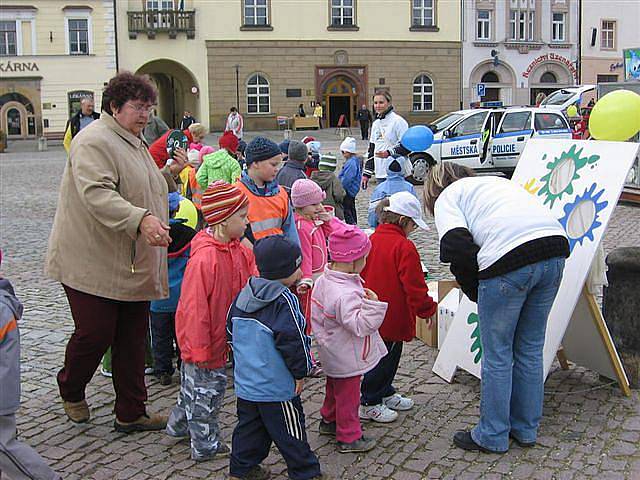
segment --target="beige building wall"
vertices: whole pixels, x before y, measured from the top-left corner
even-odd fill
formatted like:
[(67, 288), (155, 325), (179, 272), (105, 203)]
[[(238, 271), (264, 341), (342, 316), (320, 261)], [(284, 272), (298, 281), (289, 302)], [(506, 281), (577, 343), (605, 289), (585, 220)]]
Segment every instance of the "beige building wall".
[[(98, 111), (100, 103), (103, 86), (116, 72), (115, 50), (115, 31), (113, 23), (113, 2), (108, 0), (96, 0), (73, 3), (46, 1), (12, 0), (10, 6), (0, 2), (0, 18), (17, 22), (17, 33), (19, 45), (16, 55), (0, 57), (0, 97), (17, 93), (28, 99), (35, 111), (36, 134), (27, 131), (25, 136), (45, 136), (54, 137), (62, 135), (69, 116), (69, 93), (76, 91), (92, 92)], [(68, 19), (88, 19), (89, 54), (71, 55), (69, 49)], [(0, 127), (7, 130), (7, 109), (12, 107), (1, 100), (4, 105), (0, 105)]]
[[(180, 30), (172, 40), (166, 32), (158, 32), (153, 39), (144, 33), (130, 35), (127, 12), (142, 12), (146, 2), (141, 0), (118, 1), (117, 19), (120, 68), (150, 74), (160, 79), (174, 75), (181, 77), (183, 88), (176, 110), (189, 107), (198, 119), (213, 129), (221, 129), (221, 120), (236, 101), (234, 64), (240, 65), (240, 111), (244, 115), (247, 128), (265, 123), (256, 116), (246, 114), (245, 82), (251, 71), (264, 67), (277, 83), (272, 83), (272, 111), (268, 125), (275, 129), (275, 113), (292, 114), (296, 104), (308, 102), (319, 94), (315, 89), (315, 65), (334, 65), (334, 52), (346, 48), (350, 65), (366, 65), (369, 74), (368, 93), (372, 94), (379, 78), (387, 78), (387, 87), (397, 94), (401, 112), (410, 110), (411, 80), (417, 71), (427, 72), (443, 81), (436, 90), (436, 111), (426, 116), (459, 107), (460, 4), (459, 0), (435, 0), (436, 27), (412, 32), (411, 25), (411, 0), (355, 0), (357, 30), (329, 29), (329, 0), (269, 0), (270, 28), (243, 28), (242, 0), (185, 0), (185, 11), (195, 10), (195, 30), (193, 40)], [(304, 97), (286, 99), (285, 88), (302, 88)], [(184, 78), (191, 78), (198, 93), (192, 93)], [(167, 121), (167, 112), (163, 112), (161, 103), (159, 113)]]

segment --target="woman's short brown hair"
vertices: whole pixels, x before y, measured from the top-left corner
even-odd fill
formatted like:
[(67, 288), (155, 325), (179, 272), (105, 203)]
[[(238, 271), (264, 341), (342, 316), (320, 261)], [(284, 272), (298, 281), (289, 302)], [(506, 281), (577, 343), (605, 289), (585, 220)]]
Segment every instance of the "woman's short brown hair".
[(389, 91), (385, 90), (379, 90), (375, 92), (372, 98), (375, 99), (376, 96), (383, 96), (389, 104), (390, 103), (392, 102), (392, 96)]
[(431, 168), (427, 176), (424, 186), (424, 200), (425, 210), (433, 216), (435, 203), (439, 196), (445, 188), (454, 182), (462, 178), (475, 176), (475, 172), (470, 168), (451, 162), (441, 162)]
[(130, 72), (125, 71), (118, 74), (110, 79), (103, 92), (102, 103), (102, 110), (111, 115), (113, 114), (111, 107), (112, 102), (118, 110), (128, 101), (133, 100), (139, 100), (149, 104), (155, 104), (157, 97), (157, 93), (155, 88), (147, 75), (136, 75)]
[(408, 226), (415, 223), (410, 217), (404, 216), (394, 212), (386, 211), (385, 208), (390, 206), (390, 201), (388, 196), (378, 203), (376, 207), (376, 215), (380, 224), (392, 224), (397, 225), (404, 229)]

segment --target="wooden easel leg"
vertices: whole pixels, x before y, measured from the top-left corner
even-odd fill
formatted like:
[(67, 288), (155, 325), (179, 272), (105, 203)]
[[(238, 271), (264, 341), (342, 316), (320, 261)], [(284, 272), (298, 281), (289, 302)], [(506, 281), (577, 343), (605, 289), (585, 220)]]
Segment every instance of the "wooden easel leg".
[(559, 362), (562, 369), (563, 370), (569, 370), (569, 363), (563, 348), (562, 345), (557, 352), (557, 358)]

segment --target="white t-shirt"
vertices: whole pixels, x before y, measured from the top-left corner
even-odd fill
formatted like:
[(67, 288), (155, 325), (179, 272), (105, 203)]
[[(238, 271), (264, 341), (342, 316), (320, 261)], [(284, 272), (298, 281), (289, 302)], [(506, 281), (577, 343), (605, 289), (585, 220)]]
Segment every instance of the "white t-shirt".
[[(370, 143), (374, 143), (374, 154), (378, 152), (389, 150), (397, 145), (405, 132), (408, 128), (408, 124), (404, 118), (392, 111), (383, 118), (375, 120), (371, 128)], [(387, 174), (386, 169), (386, 159), (374, 156), (375, 171), (374, 174), (377, 179), (386, 178)], [(399, 157), (400, 163), (404, 165), (404, 157)]]
[(434, 217), (440, 241), (448, 231), (457, 228), (467, 228), (473, 237), (474, 243), (480, 247), (478, 254), (478, 263), (479, 271), (486, 269), (515, 248), (531, 240), (556, 235), (566, 236), (563, 228), (551, 212), (520, 186), (513, 182), (504, 178), (489, 176), (481, 176), (460, 179), (450, 185), (441, 193), (434, 206)]

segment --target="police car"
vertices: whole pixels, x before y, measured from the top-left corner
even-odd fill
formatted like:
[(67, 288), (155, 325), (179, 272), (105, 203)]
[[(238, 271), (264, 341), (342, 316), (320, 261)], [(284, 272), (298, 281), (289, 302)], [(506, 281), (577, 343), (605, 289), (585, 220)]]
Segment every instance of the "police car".
[(434, 133), (434, 141), (432, 146), (424, 152), (412, 152), (409, 156), (412, 166), (412, 175), (409, 179), (416, 183), (423, 182), (430, 167), (441, 161), (453, 161), (481, 172), (501, 172), (509, 176), (513, 173), (518, 160), (529, 138), (535, 137), (572, 139), (572, 131), (566, 119), (560, 111), (527, 107), (511, 107), (502, 109), (476, 109), (456, 111), (441, 117), (430, 125)]

